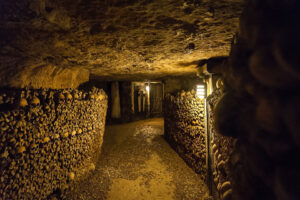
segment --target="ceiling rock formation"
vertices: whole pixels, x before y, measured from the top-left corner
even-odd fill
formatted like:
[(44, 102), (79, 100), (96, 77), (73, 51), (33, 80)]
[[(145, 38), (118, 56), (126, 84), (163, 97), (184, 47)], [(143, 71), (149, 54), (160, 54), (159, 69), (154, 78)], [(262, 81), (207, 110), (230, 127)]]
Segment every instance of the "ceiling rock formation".
[(73, 88), (92, 78), (110, 80), (159, 78), (164, 76), (190, 74), (195, 73), (199, 60), (219, 56), (228, 56), (232, 37), (238, 30), (239, 19), (243, 5), (243, 0), (102, 0), (14, 0), (14, 1), (0, 1), (0, 78), (1, 86), (63, 88)]

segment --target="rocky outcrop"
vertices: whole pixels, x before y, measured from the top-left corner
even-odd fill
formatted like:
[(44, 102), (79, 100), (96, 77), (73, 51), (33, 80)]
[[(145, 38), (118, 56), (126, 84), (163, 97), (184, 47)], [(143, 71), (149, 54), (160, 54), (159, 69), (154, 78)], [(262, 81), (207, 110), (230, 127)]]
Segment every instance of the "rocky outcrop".
[(107, 105), (107, 96), (102, 90), (94, 89), (89, 92), (84, 92), (76, 90), (55, 90), (1, 89), (0, 96), (0, 189), (0, 199), (44, 199), (56, 196), (63, 196), (65, 190), (78, 181), (86, 177), (89, 171), (95, 169), (96, 158), (100, 155), (103, 138)]
[(217, 1), (207, 0), (192, 1), (180, 0), (111, 0), (107, 1), (91, 0), (16, 0), (12, 1), (0, 1), (0, 81), (1, 85), (18, 87), (22, 86), (54, 88), (76, 88), (79, 84), (88, 80), (88, 75), (95, 79), (118, 80), (132, 78), (142, 80), (146, 78), (157, 78), (169, 75), (191, 74), (195, 73), (198, 60), (211, 57), (229, 55), (231, 37), (238, 29), (238, 19), (242, 10), (243, 0), (221, 0)]
[(197, 97), (195, 91), (189, 92), (182, 92), (175, 96), (167, 95), (164, 101), (165, 137), (170, 144), (186, 162), (189, 166), (193, 168), (196, 172), (200, 174), (203, 180), (206, 180), (207, 176), (207, 142), (205, 129), (206, 125), (204, 105), (204, 100)]
[(241, 32), (232, 46), (232, 50), (228, 66), (222, 71), (225, 85), (224, 94), (216, 106), (215, 111), (216, 130), (223, 135), (234, 137), (238, 139), (230, 160), (230, 174), (232, 186), (232, 199), (241, 200), (263, 199), (267, 200), (282, 199), (299, 199), (300, 194), (299, 181), (300, 176), (299, 169), (300, 140), (299, 135), (300, 129), (299, 122), (300, 110), (299, 105), (300, 95), (299, 90), (300, 84), (299, 67), (300, 63), (298, 54), (300, 45), (300, 33), (298, 28), (300, 19), (299, 10), (300, 5), (299, 1), (282, 1), (278, 0), (268, 1), (250, 0), (241, 19)]

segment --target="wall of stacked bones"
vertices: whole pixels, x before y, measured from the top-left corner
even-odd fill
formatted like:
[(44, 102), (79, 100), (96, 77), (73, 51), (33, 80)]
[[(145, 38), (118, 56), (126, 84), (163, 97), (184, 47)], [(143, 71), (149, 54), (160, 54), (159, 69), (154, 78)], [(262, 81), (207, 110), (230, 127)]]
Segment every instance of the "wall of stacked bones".
[(228, 200), (232, 198), (232, 193), (230, 171), (230, 157), (232, 154), (236, 143), (236, 139), (226, 136), (222, 135), (216, 131), (215, 127), (214, 114), (214, 109), (218, 101), (222, 95), (222, 91), (219, 89), (213, 92), (207, 99), (208, 109), (208, 113), (209, 132), (211, 136), (210, 147), (211, 166), (213, 178), (213, 184), (215, 184), (213, 188), (217, 188), (217, 192), (213, 190), (215, 196), (216, 196), (223, 200)]
[(96, 160), (100, 152), (103, 139), (105, 121), (107, 106), (107, 96), (103, 91), (95, 88), (88, 92), (68, 89), (62, 90), (39, 89), (41, 90), (17, 89), (1, 89), (0, 96), (0, 165), (0, 199), (43, 199), (62, 194), (73, 184), (85, 177), (89, 171), (94, 169)]
[(206, 146), (205, 125), (205, 121), (204, 100), (200, 99), (196, 96), (195, 91), (191, 91), (185, 92), (183, 91), (174, 96), (169, 94), (165, 96), (164, 103), (165, 137), (170, 144), (186, 162), (190, 166), (198, 173), (200, 174), (203, 180), (206, 180), (207, 172), (207, 151)]
[(300, 19), (299, 10), (300, 5), (299, 1), (284, 1), (276, 0), (270, 1), (250, 0), (241, 19), (241, 30), (237, 39), (232, 46), (229, 65), (225, 67), (222, 73), (225, 85), (224, 92), (214, 109), (216, 130), (223, 135), (237, 139), (229, 160), (229, 177), (232, 189), (232, 200), (245, 200), (262, 199), (266, 200), (285, 199), (299, 199), (300, 195), (300, 164), (299, 160), (300, 150), (300, 126), (299, 122), (300, 104), (300, 73), (299, 69), (300, 35), (299, 23)]

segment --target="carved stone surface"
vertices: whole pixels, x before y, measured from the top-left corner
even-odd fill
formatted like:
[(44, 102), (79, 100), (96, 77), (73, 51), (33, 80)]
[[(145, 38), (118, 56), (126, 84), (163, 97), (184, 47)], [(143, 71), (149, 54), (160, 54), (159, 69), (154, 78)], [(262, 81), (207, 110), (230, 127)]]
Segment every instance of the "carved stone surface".
[(159, 78), (167, 75), (194, 74), (199, 60), (217, 56), (229, 56), (231, 38), (238, 29), (238, 20), (243, 7), (243, 0), (200, 0), (196, 1), (176, 0), (51, 0), (22, 0), (6, 1), (2, 0), (0, 4), (0, 85), (19, 87), (29, 86), (36, 88), (42, 87), (51, 88), (76, 88), (79, 84), (88, 81), (89, 77), (114, 80), (131, 79)]

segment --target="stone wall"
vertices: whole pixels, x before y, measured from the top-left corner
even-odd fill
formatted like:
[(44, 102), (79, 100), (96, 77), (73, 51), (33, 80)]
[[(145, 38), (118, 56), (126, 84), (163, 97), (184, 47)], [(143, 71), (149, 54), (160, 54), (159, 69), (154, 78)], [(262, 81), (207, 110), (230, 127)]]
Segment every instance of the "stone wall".
[(167, 95), (164, 100), (165, 137), (170, 144), (179, 154), (187, 163), (190, 166), (198, 173), (200, 174), (203, 180), (205, 180), (207, 175), (207, 152), (206, 145), (205, 122), (204, 101), (195, 96), (195, 91), (191, 92), (183, 92), (179, 93), (175, 96)]
[(299, 22), (300, 18), (299, 9), (300, 1), (286, 1), (274, 0), (270, 1), (250, 0), (241, 19), (241, 28), (239, 36), (233, 42), (229, 65), (223, 69), (223, 75), (225, 86), (224, 94), (215, 107), (215, 121), (217, 132), (238, 139), (230, 160), (230, 174), (232, 186), (232, 199), (243, 200), (263, 199), (267, 200), (286, 199), (293, 200), (300, 198), (300, 187), (299, 183), (300, 175), (300, 164), (299, 160), (300, 150), (300, 125), (299, 121), (300, 111), (300, 75), (299, 70), (300, 62), (299, 58), (300, 36)]
[(0, 172), (0, 199), (44, 199), (63, 194), (70, 186), (85, 177), (89, 171), (95, 169), (95, 163), (101, 151), (102, 146), (107, 106), (107, 95), (101, 90), (94, 88), (93, 90), (86, 92), (68, 89), (62, 90), (48, 90), (42, 89), (38, 90), (18, 89), (0, 89), (0, 161), (1, 165)]
[(212, 170), (213, 180), (214, 185), (213, 190), (214, 196), (216, 196), (223, 200), (227, 200), (231, 199), (232, 195), (232, 189), (230, 179), (231, 181), (230, 172), (230, 156), (231, 156), (236, 143), (236, 140), (231, 137), (221, 135), (221, 134), (216, 131), (214, 123), (214, 113), (213, 111), (218, 101), (222, 95), (222, 91), (220, 89), (216, 89), (207, 99), (208, 104), (209, 128), (210, 136), (211, 140), (210, 151), (211, 162), (210, 166)]
[(217, 56), (228, 55), (231, 37), (238, 28), (238, 19), (243, 7), (242, 0), (210, 1), (198, 0), (201, 6), (181, 0), (48, 0), (0, 0), (0, 86), (13, 87), (55, 88), (60, 89), (69, 87), (74, 88), (92, 78), (106, 80), (149, 80), (158, 79), (169, 75), (192, 74), (196, 73), (195, 69), (199, 60)]

